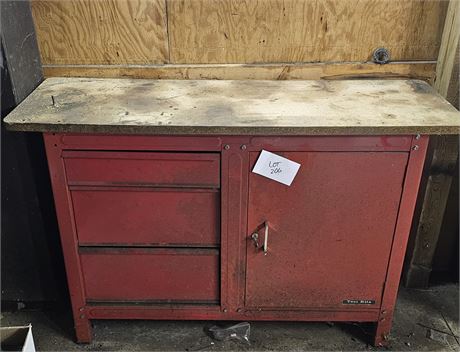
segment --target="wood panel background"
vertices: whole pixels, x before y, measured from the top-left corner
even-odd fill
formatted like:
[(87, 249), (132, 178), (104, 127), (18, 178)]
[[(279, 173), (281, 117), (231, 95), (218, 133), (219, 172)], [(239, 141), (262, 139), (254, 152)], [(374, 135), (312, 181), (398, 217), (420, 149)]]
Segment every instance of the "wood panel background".
[[(312, 63), (324, 63), (328, 64), (347, 63), (340, 75), (347, 75), (347, 68), (355, 68), (351, 75), (408, 75), (427, 79), (426, 67), (437, 59), (447, 6), (447, 1), (431, 0), (63, 0), (32, 0), (32, 8), (45, 75), (108, 75), (112, 77), (123, 72), (137, 76), (148, 75), (163, 78), (232, 78), (232, 73), (241, 78), (270, 78), (275, 79), (308, 78), (315, 69)], [(356, 74), (356, 66), (349, 65), (369, 62), (374, 49), (383, 46), (390, 50), (392, 61), (405, 65), (394, 64), (390, 70), (372, 64)], [(229, 65), (247, 65), (243, 71)], [(293, 70), (302, 74), (292, 75)], [(433, 69), (428, 76), (432, 78)]]
[(381, 46), (388, 47), (394, 60), (436, 60), (439, 47), (445, 10), (444, 4), (438, 1), (382, 0), (237, 0), (170, 0), (168, 4), (168, 25), (169, 29), (171, 61), (177, 63), (231, 63), (286, 62), (368, 61), (374, 49)]
[(32, 10), (43, 64), (117, 64), (121, 63), (142, 64), (162, 63), (167, 62), (169, 57), (166, 15), (166, 5), (164, 0), (38, 0), (32, 2)]

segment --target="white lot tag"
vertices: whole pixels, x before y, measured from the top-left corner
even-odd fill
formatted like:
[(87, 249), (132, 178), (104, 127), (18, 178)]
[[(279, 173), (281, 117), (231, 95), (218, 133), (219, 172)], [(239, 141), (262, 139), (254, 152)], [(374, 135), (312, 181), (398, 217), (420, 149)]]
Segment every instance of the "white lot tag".
[(296, 175), (300, 167), (300, 164), (278, 155), (264, 150), (263, 149), (252, 171), (253, 172), (271, 179), (284, 184), (290, 186)]

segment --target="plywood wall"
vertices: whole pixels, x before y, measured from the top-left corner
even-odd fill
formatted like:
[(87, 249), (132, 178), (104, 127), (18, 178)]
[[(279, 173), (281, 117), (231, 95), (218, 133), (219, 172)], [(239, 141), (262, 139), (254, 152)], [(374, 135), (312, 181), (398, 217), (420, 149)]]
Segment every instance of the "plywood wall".
[(389, 49), (394, 61), (435, 61), (438, 53), (447, 5), (446, 1), (432, 0), (61, 0), (32, 0), (32, 8), (43, 64), (48, 66), (63, 65), (130, 65), (265, 64), (332, 62), (365, 62), (369, 60), (374, 49), (383, 46)]
[(32, 10), (43, 64), (144, 64), (163, 63), (167, 62), (169, 53), (166, 17), (166, 5), (164, 0), (37, 0), (32, 2)]
[(173, 0), (168, 2), (168, 15), (171, 61), (181, 63), (240, 63), (273, 62), (362, 61), (370, 59), (373, 49), (383, 45), (390, 50), (394, 60), (431, 60), (437, 58), (444, 12), (444, 4), (438, 1), (382, 0), (244, 0)]

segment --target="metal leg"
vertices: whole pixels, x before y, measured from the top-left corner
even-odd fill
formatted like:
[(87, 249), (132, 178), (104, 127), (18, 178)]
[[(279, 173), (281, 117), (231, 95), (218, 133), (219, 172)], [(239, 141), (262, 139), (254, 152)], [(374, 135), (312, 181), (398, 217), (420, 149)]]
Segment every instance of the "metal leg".
[(390, 333), (392, 322), (392, 313), (388, 313), (384, 314), (381, 313), (381, 315), (380, 320), (376, 323), (375, 332), (374, 342), (374, 346), (387, 346), (388, 344), (388, 338)]
[(92, 328), (90, 320), (85, 317), (81, 318), (81, 316), (77, 316), (76, 318), (75, 316), (75, 323), (76, 339), (78, 343), (91, 343), (92, 339)]

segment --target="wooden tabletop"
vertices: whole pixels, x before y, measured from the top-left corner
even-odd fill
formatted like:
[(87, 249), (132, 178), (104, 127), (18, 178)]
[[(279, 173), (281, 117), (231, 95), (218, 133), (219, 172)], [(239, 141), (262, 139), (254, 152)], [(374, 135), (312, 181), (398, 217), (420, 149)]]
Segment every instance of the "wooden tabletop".
[(346, 80), (322, 81), (193, 80), (96, 79), (80, 78), (51, 78), (46, 80), (12, 112), (4, 120), (9, 129), (23, 131), (128, 134), (222, 134), (280, 135), (413, 134), (458, 134), (460, 130), (460, 113), (423, 81), (415, 80)]

